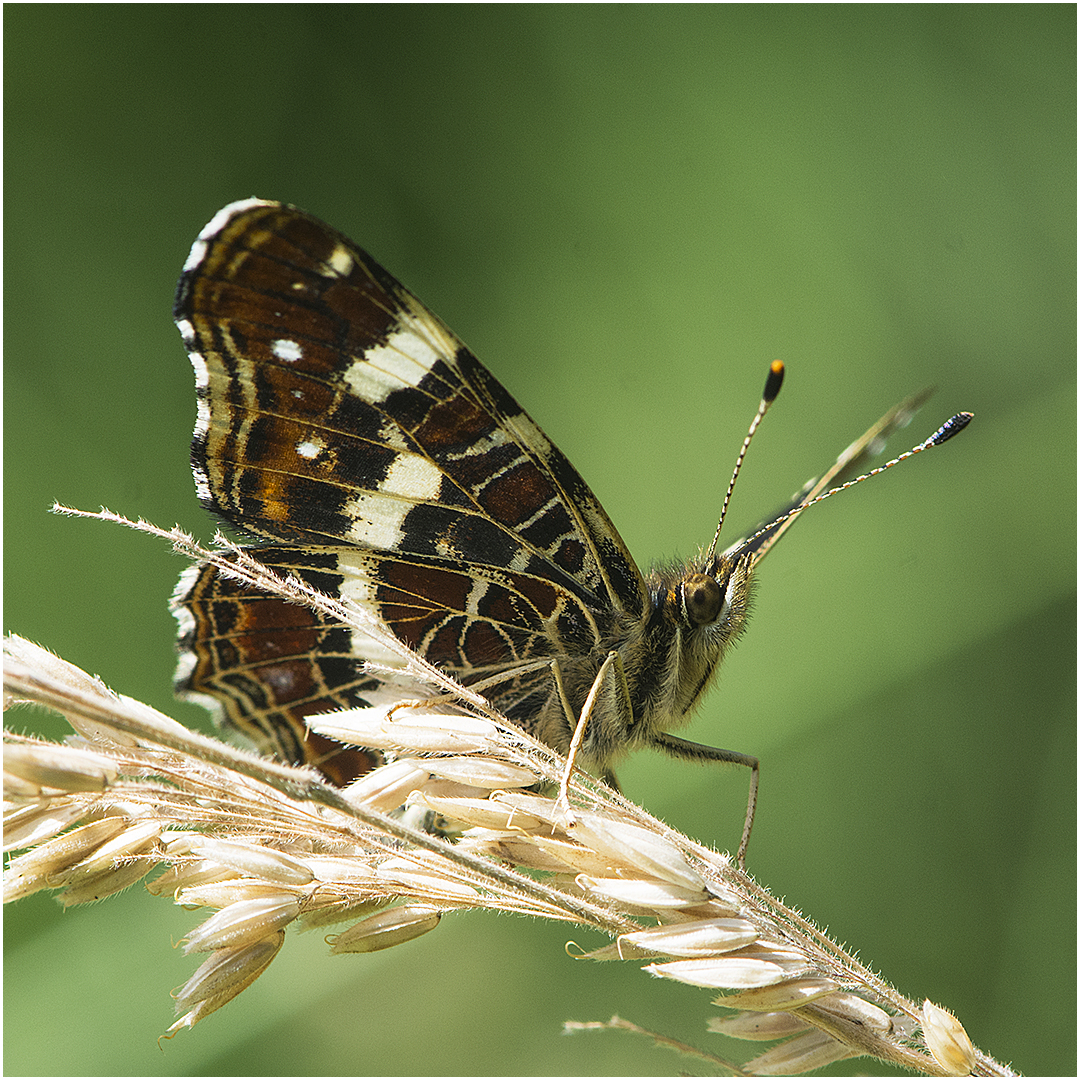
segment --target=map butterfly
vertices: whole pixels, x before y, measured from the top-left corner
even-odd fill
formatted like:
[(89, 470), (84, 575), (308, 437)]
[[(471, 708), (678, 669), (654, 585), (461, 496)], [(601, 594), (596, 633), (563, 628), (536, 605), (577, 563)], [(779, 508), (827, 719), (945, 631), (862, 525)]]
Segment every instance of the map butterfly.
[[(642, 574), (599, 502), (563, 454), (453, 333), (371, 257), (325, 223), (283, 204), (249, 199), (223, 208), (196, 239), (179, 283), (174, 315), (196, 371), (199, 404), (191, 456), (199, 496), (208, 509), (263, 542), (249, 550), (264, 566), (370, 611), (402, 641), (466, 685), (484, 682), (486, 697), (510, 720), (565, 755), (593, 682), (601, 681), (583, 733), (579, 759), (614, 784), (613, 766), (632, 749), (650, 746), (680, 758), (734, 762), (752, 768), (750, 805), (738, 857), (744, 855), (754, 805), (758, 762), (750, 756), (688, 742), (667, 730), (687, 724), (730, 645), (744, 628), (755, 566), (804, 507), (848, 482), (892, 430), (904, 425), (923, 396), (901, 403), (847, 450), (821, 479), (806, 486), (770, 524), (719, 554), (715, 542), (691, 561)], [(294, 603), (230, 579), (206, 563), (185, 573), (173, 603), (181, 628), (180, 693), (214, 707), (221, 721), (286, 762), (313, 764), (335, 784), (345, 784), (382, 762), (379, 752), (344, 747), (306, 729), (305, 718), (337, 709), (431, 697), (431, 690), (406, 676), (401, 658), (368, 636)], [(903, 458), (944, 441), (965, 425), (971, 414), (959, 414)], [(779, 389), (782, 365), (772, 367), (757, 422)]]

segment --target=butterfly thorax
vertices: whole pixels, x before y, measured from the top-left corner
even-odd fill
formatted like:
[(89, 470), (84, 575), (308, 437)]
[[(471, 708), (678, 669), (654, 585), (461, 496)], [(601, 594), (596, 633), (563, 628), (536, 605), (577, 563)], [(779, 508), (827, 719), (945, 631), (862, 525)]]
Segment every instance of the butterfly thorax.
[(752, 579), (752, 557), (720, 555), (654, 568), (647, 578), (649, 605), (644, 618), (620, 621), (613, 629), (614, 636), (588, 657), (560, 662), (560, 678), (574, 717), (570, 717), (557, 687), (553, 688), (535, 725), (528, 725), (543, 741), (564, 751), (572, 738), (575, 721), (608, 653), (614, 650), (619, 660), (600, 687), (580, 750), (585, 763), (601, 772), (609, 772), (629, 751), (654, 744), (659, 733), (686, 726), (711, 683), (727, 649), (746, 626)]

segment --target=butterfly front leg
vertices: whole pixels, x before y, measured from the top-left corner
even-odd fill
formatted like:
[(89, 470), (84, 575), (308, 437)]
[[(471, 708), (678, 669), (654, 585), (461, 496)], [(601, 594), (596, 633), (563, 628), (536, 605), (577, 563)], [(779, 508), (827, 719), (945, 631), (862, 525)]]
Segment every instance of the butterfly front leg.
[(739, 868), (745, 871), (745, 859), (756, 808), (760, 770), (758, 758), (748, 755), (692, 742), (664, 732), (658, 732), (653, 745), (674, 757), (699, 762), (708, 761), (730, 763), (748, 767), (751, 771), (746, 818), (736, 857)]
[[(592, 683), (581, 710), (580, 716), (576, 716), (567, 693), (563, 671), (558, 660), (552, 662), (553, 676), (567, 722), (573, 726), (573, 733), (567, 755), (567, 763), (560, 786), (557, 809), (572, 824), (573, 818), (569, 803), (568, 789), (577, 756), (591, 724), (593, 728), (586, 746), (588, 756), (605, 760), (608, 756), (602, 749), (613, 727), (625, 732), (632, 722), (633, 713), (629, 687), (619, 653), (611, 650), (603, 661)], [(619, 785), (610, 769), (604, 768), (603, 779), (617, 791)]]

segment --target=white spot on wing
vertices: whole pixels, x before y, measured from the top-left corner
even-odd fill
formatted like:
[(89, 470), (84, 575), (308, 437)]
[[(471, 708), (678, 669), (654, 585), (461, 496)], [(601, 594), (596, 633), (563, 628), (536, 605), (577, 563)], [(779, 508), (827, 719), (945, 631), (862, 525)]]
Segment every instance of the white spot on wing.
[(552, 447), (547, 437), (535, 423), (523, 412), (506, 419), (506, 425), (513, 434), (516, 441), (545, 458), (550, 454)]
[(409, 445), (404, 438), (402, 430), (394, 420), (387, 418), (380, 427), (377, 441), (390, 448), (402, 451), (409, 451)]
[(478, 615), (478, 605), (488, 590), (489, 584), (486, 580), (480, 579), (476, 579), (471, 587), (469, 595), (466, 601), (465, 608), (466, 613), (473, 615)]
[(200, 396), (197, 400), (197, 416), (193, 434), (197, 438), (203, 438), (208, 435), (210, 426), (210, 409), (206, 400)]
[(415, 454), (400, 454), (395, 459), (389, 469), (386, 477), (379, 485), (380, 492), (390, 495), (400, 495), (417, 502), (433, 500), (439, 493), (443, 475), (441, 471), (427, 459)]
[(198, 499), (205, 504), (210, 504), (214, 501), (207, 475), (203, 470), (193, 467), (193, 472)]
[(181, 574), (170, 600), (171, 610), (179, 625), (181, 634), (185, 635), (194, 631), (196, 626), (194, 618), (184, 602), (193, 589), (201, 571), (201, 566), (194, 565), (186, 568)]
[[(369, 575), (377, 571), (377, 565), (372, 565), (358, 553), (351, 553), (338, 559), (338, 568), (341, 575), (340, 594), (342, 600), (350, 601), (377, 618), (378, 607), (375, 587)], [(365, 660), (396, 668), (402, 668), (404, 664), (403, 658), (360, 630), (352, 630), (351, 635), (352, 655)], [(365, 691), (365, 697), (370, 699), (371, 694)], [(400, 699), (400, 691), (395, 696)]]
[[(194, 653), (189, 650), (183, 650), (178, 657), (174, 681), (177, 685), (183, 685), (190, 679), (196, 668), (198, 660)], [(187, 633), (186, 625), (177, 613), (177, 620), (180, 624), (180, 634)], [(185, 609), (181, 609), (188, 615), (188, 620), (193, 630), (195, 621)]]
[(195, 341), (194, 329), (190, 321), (185, 319), (177, 320), (176, 324), (186, 348), (191, 349), (194, 347)]
[(507, 569), (511, 571), (518, 572), (524, 571), (528, 568), (532, 554), (526, 548), (520, 548), (514, 555)]
[(271, 349), (275, 357), (286, 362), (295, 362), (303, 358), (302, 348), (297, 342), (287, 339), (277, 339), (272, 344)]
[(206, 254), (207, 244), (203, 239), (197, 239), (193, 244), (183, 267), (183, 272), (186, 273), (192, 270), (201, 263)]
[(379, 549), (393, 550), (399, 546), (404, 519), (414, 504), (382, 494), (364, 494), (359, 495), (344, 505), (343, 510), (353, 520), (348, 533), (349, 539), (356, 543)]
[(374, 403), (382, 402), (393, 392), (404, 387), (416, 387), (442, 357), (432, 348), (431, 343), (406, 326), (391, 334), (385, 344), (371, 348), (353, 362), (345, 372), (345, 380), (352, 390), (364, 400)]
[(325, 443), (317, 439), (309, 439), (301, 442), (296, 445), (296, 451), (299, 456), (308, 459), (316, 459), (325, 448)]
[(208, 367), (204, 358), (201, 354), (192, 350), (189, 354), (189, 359), (195, 371), (196, 383), (197, 389), (202, 390), (207, 388), (209, 384), (209, 378)]
[(350, 273), (354, 264), (354, 260), (351, 254), (345, 247), (337, 245), (327, 261), (328, 268), (337, 276), (344, 277)]
[(377, 549), (394, 550), (401, 544), (403, 520), (416, 504), (434, 499), (439, 493), (443, 475), (435, 465), (419, 455), (404, 453), (396, 457), (376, 492), (359, 494), (344, 505), (343, 512), (353, 520), (349, 530), (349, 539), (359, 544)]
[(361, 607), (371, 611), (376, 600), (375, 589), (369, 575), (377, 569), (374, 565), (369, 569), (368, 562), (361, 553), (351, 554), (338, 558), (338, 571), (342, 575), (340, 591), (342, 598), (349, 600)]
[(277, 204), (263, 200), (253, 198), (233, 202), (221, 209), (202, 230), (199, 235), (199, 240), (209, 240), (222, 231), (229, 221), (239, 214), (255, 207), (272, 206)]
[(194, 269), (204, 259), (208, 245), (206, 242), (217, 236), (234, 216), (256, 207), (276, 205), (265, 200), (247, 199), (231, 203), (222, 208), (201, 231), (198, 238), (193, 245), (183, 268), (185, 273)]

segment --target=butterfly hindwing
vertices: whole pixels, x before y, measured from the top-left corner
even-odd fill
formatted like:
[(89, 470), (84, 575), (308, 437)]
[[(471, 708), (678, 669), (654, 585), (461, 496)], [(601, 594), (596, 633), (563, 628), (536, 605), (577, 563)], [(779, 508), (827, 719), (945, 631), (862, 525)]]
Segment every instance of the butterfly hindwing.
[[(223, 725), (239, 732), (260, 748), (287, 762), (315, 762), (335, 781), (341, 784), (373, 768), (381, 759), (373, 752), (341, 747), (306, 730), (305, 717), (371, 703), (383, 682), (365, 674), (356, 662), (351, 631), (309, 608), (241, 583), (208, 564), (190, 568), (179, 581), (173, 607), (181, 627), (180, 647), (182, 659), (177, 677), (178, 689), (185, 697), (207, 706)], [(262, 563), (277, 573), (290, 575), (323, 592), (336, 584), (335, 561), (332, 555), (279, 546), (253, 549)]]

